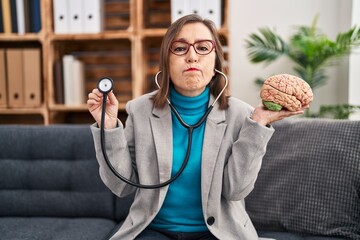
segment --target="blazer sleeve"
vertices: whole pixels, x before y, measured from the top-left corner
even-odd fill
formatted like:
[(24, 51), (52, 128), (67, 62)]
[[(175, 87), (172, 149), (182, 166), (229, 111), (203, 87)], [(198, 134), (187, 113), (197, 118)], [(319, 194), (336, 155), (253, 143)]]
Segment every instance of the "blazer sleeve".
[[(138, 177), (135, 164), (134, 149), (134, 137), (132, 133), (132, 119), (130, 114), (126, 121), (126, 130), (120, 120), (118, 120), (118, 127), (114, 129), (105, 129), (105, 146), (108, 157), (112, 165), (117, 172), (124, 177), (132, 181), (138, 182)], [(96, 155), (99, 165), (99, 170), (100, 176), (105, 185), (117, 196), (122, 197), (134, 192), (136, 188), (124, 182), (115, 176), (113, 172), (110, 169), (105, 161), (101, 147), (100, 127), (99, 129), (95, 123), (91, 127), (95, 147)]]
[(235, 201), (244, 199), (253, 189), (262, 163), (262, 159), (265, 154), (267, 144), (271, 137), (274, 131), (273, 126), (266, 127), (259, 124), (248, 117), (246, 117), (239, 133), (238, 137), (232, 145), (232, 150), (224, 169), (223, 189), (222, 194), (227, 200)]

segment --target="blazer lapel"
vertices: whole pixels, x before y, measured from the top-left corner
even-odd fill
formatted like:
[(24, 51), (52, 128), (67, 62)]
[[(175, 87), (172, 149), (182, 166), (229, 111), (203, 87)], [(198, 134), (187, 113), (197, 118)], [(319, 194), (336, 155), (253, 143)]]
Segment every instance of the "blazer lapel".
[[(150, 119), (151, 127), (152, 129), (156, 153), (158, 159), (159, 177), (159, 183), (162, 183), (170, 179), (171, 175), (172, 163), (172, 130), (170, 106), (167, 106), (162, 109), (153, 108), (153, 115)], [(164, 199), (166, 191), (160, 191), (160, 199)], [(163, 189), (168, 189), (166, 188), (160, 188)]]
[[(202, 190), (202, 196), (205, 201), (207, 201), (210, 188), (212, 180), (214, 169), (217, 161), (217, 157), (227, 125), (225, 122), (225, 111), (219, 110), (218, 108), (218, 104), (215, 104), (214, 108), (209, 115), (207, 120), (205, 129), (203, 146), (202, 155)], [(211, 95), (210, 104), (214, 99)]]

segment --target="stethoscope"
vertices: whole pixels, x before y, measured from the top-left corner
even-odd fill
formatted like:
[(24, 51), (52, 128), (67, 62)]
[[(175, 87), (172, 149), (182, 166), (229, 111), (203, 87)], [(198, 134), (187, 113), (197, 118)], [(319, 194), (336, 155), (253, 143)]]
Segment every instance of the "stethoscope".
[[(168, 98), (166, 99), (170, 107), (182, 126), (186, 128), (188, 132), (188, 144), (186, 152), (185, 158), (178, 172), (172, 177), (168, 180), (162, 183), (149, 185), (139, 184), (141, 183), (134, 182), (124, 177), (116, 171), (116, 170), (112, 165), (108, 157), (106, 152), (105, 141), (105, 134), (104, 125), (105, 113), (107, 94), (112, 90), (113, 86), (113, 80), (107, 77), (100, 79), (98, 83), (98, 88), (101, 93), (103, 93), (102, 109), (101, 118), (100, 131), (101, 147), (104, 159), (106, 163), (115, 176), (124, 182), (135, 187), (147, 189), (155, 189), (163, 187), (171, 183), (177, 179), (181, 175), (185, 168), (188, 162), (190, 156), (192, 141), (192, 137), (194, 129), (198, 128), (204, 122), (218, 100), (225, 90), (228, 84), (228, 80), (226, 75), (222, 72), (216, 69), (215, 68), (215, 72), (219, 73), (225, 80), (225, 84), (223, 88), (211, 105), (210, 105), (205, 113), (197, 123), (190, 125), (185, 122), (180, 115), (176, 109), (172, 104)], [(158, 76), (161, 72), (160, 70), (155, 76), (155, 83), (160, 90), (160, 86), (158, 82)]]

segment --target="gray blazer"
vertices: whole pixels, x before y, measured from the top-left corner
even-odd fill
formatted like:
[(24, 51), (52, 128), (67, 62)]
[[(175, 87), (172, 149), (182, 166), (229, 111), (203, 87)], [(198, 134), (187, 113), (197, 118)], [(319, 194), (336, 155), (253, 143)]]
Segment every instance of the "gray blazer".
[[(244, 207), (242, 201), (252, 190), (262, 163), (262, 158), (265, 153), (267, 144), (274, 131), (272, 127), (264, 127), (249, 118), (253, 109), (251, 106), (235, 98), (229, 98), (230, 107), (226, 110), (219, 110), (216, 104), (206, 120), (202, 156), (201, 187), (203, 215), (209, 229), (213, 235), (220, 239), (230, 240), (234, 239), (251, 240), (258, 239), (256, 231)], [(162, 109), (154, 108), (151, 97), (154, 93), (150, 93), (128, 102), (126, 108), (128, 115), (124, 128), (119, 120), (120, 127), (106, 131), (106, 149), (111, 162), (120, 174), (134, 181), (144, 184), (154, 184), (168, 180), (171, 174), (172, 164), (172, 122), (171, 111), (169, 105)], [(91, 127), (93, 135), (97, 157), (100, 167), (99, 171), (102, 180), (111, 191), (120, 197), (136, 191), (136, 196), (128, 215), (122, 226), (111, 239), (116, 240), (135, 239), (152, 221), (162, 206), (168, 187), (154, 190), (144, 189), (138, 189), (124, 183), (113, 175), (106, 164), (101, 151), (100, 136), (99, 128), (95, 124)], [(211, 96), (210, 103), (215, 99)]]

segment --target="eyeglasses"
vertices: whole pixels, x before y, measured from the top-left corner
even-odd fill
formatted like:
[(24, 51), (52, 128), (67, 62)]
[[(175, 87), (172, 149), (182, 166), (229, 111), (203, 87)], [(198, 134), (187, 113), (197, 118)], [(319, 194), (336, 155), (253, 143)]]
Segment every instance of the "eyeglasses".
[(190, 48), (192, 45), (194, 49), (197, 54), (202, 55), (206, 55), (212, 52), (212, 51), (215, 47), (215, 42), (212, 40), (201, 40), (197, 41), (192, 44), (189, 43), (183, 40), (173, 40), (170, 46), (170, 51), (174, 54), (178, 56), (181, 56), (187, 54)]

